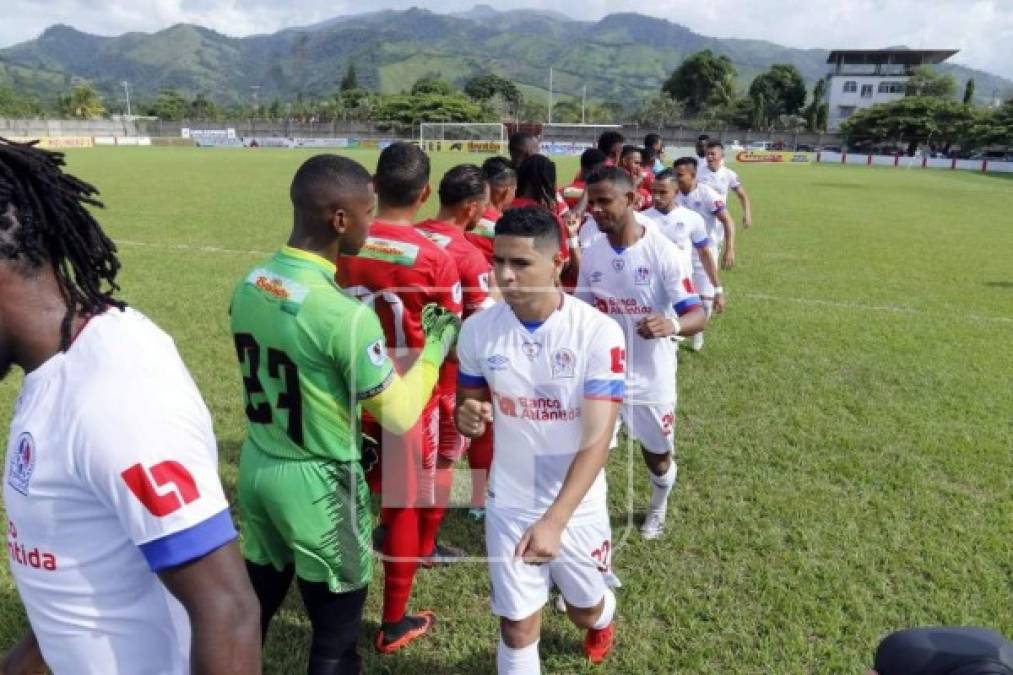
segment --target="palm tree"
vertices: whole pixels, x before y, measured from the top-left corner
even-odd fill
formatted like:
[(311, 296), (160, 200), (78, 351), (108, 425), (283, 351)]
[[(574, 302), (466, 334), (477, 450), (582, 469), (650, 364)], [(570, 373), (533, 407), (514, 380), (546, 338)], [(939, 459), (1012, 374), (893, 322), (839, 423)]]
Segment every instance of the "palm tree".
[(95, 119), (103, 117), (107, 113), (100, 95), (89, 85), (83, 84), (75, 87), (72, 92), (60, 98), (60, 112), (67, 116), (78, 119)]

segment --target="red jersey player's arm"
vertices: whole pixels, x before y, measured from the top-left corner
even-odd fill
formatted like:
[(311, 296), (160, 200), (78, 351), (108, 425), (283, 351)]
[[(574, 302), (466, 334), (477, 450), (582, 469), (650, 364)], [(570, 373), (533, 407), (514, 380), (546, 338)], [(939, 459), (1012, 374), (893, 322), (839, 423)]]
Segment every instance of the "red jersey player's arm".
[(192, 637), (191, 654), (191, 672), (195, 675), (215, 673), (234, 675), (257, 674), (261, 672), (261, 638), (258, 602), (251, 586), (237, 542), (233, 541), (200, 558), (159, 572), (159, 578), (166, 587), (183, 605), (190, 619)]
[(8, 653), (0, 665), (0, 675), (40, 675), (48, 671), (35, 635), (30, 628), (25, 635)]

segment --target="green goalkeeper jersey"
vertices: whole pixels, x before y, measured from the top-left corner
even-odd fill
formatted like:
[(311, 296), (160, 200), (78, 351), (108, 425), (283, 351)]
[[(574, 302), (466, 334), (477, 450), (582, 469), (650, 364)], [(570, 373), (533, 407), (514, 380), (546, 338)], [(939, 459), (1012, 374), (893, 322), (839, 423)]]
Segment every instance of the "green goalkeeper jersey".
[(282, 459), (325, 459), (356, 462), (360, 459), (359, 402), (382, 392), (395, 379), (393, 365), (388, 357), (381, 325), (371, 309), (345, 294), (335, 282), (336, 265), (316, 255), (288, 246), (252, 269), (234, 291), (230, 307), (231, 327), (245, 392), (248, 441), (268, 455)]

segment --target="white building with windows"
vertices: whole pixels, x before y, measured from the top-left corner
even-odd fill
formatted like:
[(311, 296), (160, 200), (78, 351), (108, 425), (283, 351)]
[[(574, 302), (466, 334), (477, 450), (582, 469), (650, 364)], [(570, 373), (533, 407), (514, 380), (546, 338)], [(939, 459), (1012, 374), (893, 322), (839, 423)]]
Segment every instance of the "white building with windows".
[(929, 50), (885, 49), (881, 50), (836, 50), (830, 52), (827, 63), (831, 65), (831, 71), (827, 76), (828, 105), (829, 109), (828, 130), (832, 132), (838, 130), (842, 122), (858, 110), (877, 104), (896, 100), (903, 97), (906, 83), (916, 66), (939, 64), (955, 54), (959, 50)]

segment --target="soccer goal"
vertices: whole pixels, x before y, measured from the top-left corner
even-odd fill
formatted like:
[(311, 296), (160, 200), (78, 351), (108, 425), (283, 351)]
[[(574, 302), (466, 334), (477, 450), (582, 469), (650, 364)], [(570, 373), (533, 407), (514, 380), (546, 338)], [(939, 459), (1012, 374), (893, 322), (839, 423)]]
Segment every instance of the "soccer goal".
[(459, 123), (421, 122), (419, 129), (419, 143), (421, 148), (428, 152), (455, 151), (459, 152), (498, 153), (505, 152), (507, 139), (506, 126), (500, 123)]

